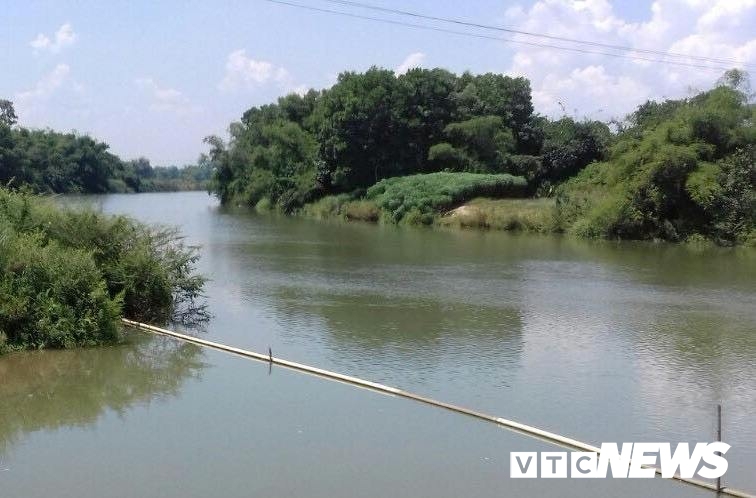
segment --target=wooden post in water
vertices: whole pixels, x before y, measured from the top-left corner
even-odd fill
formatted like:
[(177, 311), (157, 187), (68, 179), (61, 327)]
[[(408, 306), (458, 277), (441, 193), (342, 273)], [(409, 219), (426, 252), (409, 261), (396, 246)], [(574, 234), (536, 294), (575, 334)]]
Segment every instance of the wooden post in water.
[[(717, 404), (717, 430), (716, 441), (721, 443), (722, 437), (722, 408), (721, 404)], [(721, 481), (721, 476), (717, 478), (716, 486), (717, 494), (719, 494), (723, 489)], [(721, 455), (721, 453), (717, 452), (718, 455)]]

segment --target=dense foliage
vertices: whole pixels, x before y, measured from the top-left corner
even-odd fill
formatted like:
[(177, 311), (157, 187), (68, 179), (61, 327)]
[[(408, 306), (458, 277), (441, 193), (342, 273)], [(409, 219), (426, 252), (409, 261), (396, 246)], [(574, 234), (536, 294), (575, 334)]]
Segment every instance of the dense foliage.
[(114, 155), (108, 152), (108, 146), (87, 136), (81, 136), (73, 133), (63, 134), (47, 130), (31, 130), (0, 125), (0, 184), (26, 185), (40, 191), (63, 192), (85, 192), (100, 193), (109, 191), (108, 182), (115, 174), (120, 165), (120, 160)]
[(442, 69), (413, 69), (399, 76), (388, 70), (372, 68), (364, 73), (344, 72), (330, 89), (283, 97), (276, 103), (248, 109), (240, 122), (230, 125), (230, 143), (225, 144), (217, 137), (207, 137), (211, 147), (210, 157), (216, 168), (212, 189), (223, 202), (272, 205), (288, 212), (328, 194), (361, 192), (385, 178), (441, 171), (516, 175), (528, 177), (531, 192), (559, 181), (603, 155), (609, 131), (600, 123), (578, 123), (570, 118), (564, 118), (552, 126), (547, 120), (534, 114), (529, 83), (526, 79), (493, 74), (474, 75), (467, 73), (459, 76)]
[[(517, 177), (515, 193), (557, 198), (555, 209), (520, 210), (510, 203), (475, 211), (475, 219), (496, 218), (503, 222), (475, 222), (482, 226), (521, 226), (505, 220), (522, 219), (517, 211), (533, 213), (538, 229), (566, 231), (589, 237), (682, 240), (692, 237), (708, 238), (722, 244), (738, 244), (756, 239), (754, 224), (754, 114), (747, 74), (738, 70), (728, 71), (716, 88), (687, 99), (644, 103), (612, 132), (607, 124), (564, 117), (553, 121), (534, 113), (528, 80), (493, 74), (459, 76), (441, 69), (414, 69), (398, 76), (387, 70), (372, 68), (364, 73), (343, 72), (331, 89), (281, 97), (277, 103), (249, 109), (239, 123), (232, 123), (228, 145), (216, 137), (208, 137), (215, 172), (211, 188), (223, 202), (237, 202), (294, 211), (307, 204), (306, 212), (320, 216), (330, 212), (355, 219), (427, 222), (438, 212), (465, 201), (471, 196), (451, 194), (471, 179), (466, 174), (510, 175)], [(512, 190), (495, 192), (497, 196), (512, 196)], [(474, 196), (485, 196), (477, 186), (471, 189)]]
[(384, 179), (367, 190), (366, 199), (373, 201), (394, 223), (406, 219), (409, 223), (417, 222), (428, 224), (433, 222), (435, 213), (476, 197), (512, 197), (522, 195), (526, 187), (525, 179), (505, 174), (486, 174), (464, 173), (459, 174), (441, 172), (429, 174)]
[(615, 238), (681, 240), (698, 237), (710, 238), (724, 245), (752, 242), (756, 239), (756, 130), (754, 123), (756, 108), (748, 102), (748, 93), (725, 80), (717, 88), (683, 100), (644, 104), (629, 119), (630, 126), (619, 133), (606, 161), (591, 164), (561, 188), (557, 199), (560, 213), (569, 229), (582, 236)]
[(60, 133), (50, 130), (33, 130), (15, 126), (16, 116), (12, 104), (6, 100), (0, 100), (0, 186), (18, 187), (23, 186), (38, 192), (68, 193), (140, 192), (162, 190), (185, 190), (206, 188), (213, 168), (205, 158), (200, 158), (199, 164), (182, 168), (172, 167), (152, 167), (147, 159), (142, 158), (131, 161), (124, 161), (108, 151), (109, 146), (86, 135), (71, 133)]
[(9, 349), (54, 347), (58, 348), (104, 343), (116, 338), (118, 320), (122, 314), (141, 321), (164, 322), (171, 320), (203, 320), (206, 316), (204, 307), (198, 301), (205, 280), (193, 271), (198, 255), (194, 248), (185, 246), (174, 230), (148, 227), (125, 217), (109, 217), (90, 210), (67, 210), (53, 204), (51, 200), (31, 194), (0, 189), (0, 351)]

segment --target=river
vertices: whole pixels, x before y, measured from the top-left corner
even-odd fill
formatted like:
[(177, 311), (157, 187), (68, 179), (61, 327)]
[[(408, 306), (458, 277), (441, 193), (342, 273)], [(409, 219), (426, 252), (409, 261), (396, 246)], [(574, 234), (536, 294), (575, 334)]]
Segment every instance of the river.
[[(206, 290), (213, 317), (201, 337), (297, 361), (380, 382), (529, 424), (594, 444), (606, 441), (713, 441), (716, 404), (723, 404), (724, 440), (732, 445), (725, 484), (756, 492), (756, 251), (690, 248), (666, 244), (579, 241), (564, 237), (323, 222), (224, 208), (204, 192), (95, 196), (65, 200), (96, 205), (106, 212), (128, 214), (143, 221), (179, 225), (190, 243), (201, 245), (200, 271), (211, 278)], [(509, 478), (509, 451), (560, 451), (545, 444), (463, 416), (188, 345), (131, 331), (127, 345), (84, 350), (17, 353), (0, 359), (0, 497), (184, 497), (301, 496), (316, 497), (449, 496), (576, 496), (710, 496), (714, 494), (665, 480), (534, 480)]]

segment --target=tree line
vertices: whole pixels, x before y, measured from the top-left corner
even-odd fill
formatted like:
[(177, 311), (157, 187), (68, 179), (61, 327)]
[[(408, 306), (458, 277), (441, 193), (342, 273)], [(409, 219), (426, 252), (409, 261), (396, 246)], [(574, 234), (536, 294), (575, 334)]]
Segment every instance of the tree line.
[[(608, 123), (564, 117), (552, 120), (534, 112), (528, 79), (497, 74), (457, 75), (442, 69), (413, 69), (402, 75), (374, 67), (362, 73), (345, 71), (330, 89), (283, 96), (274, 103), (248, 109), (239, 122), (231, 123), (228, 143), (215, 136), (207, 137), (214, 174), (210, 189), (222, 200), (291, 212), (318, 201), (316, 211), (342, 213), (349, 217), (372, 219), (404, 219), (403, 206), (419, 206), (412, 218), (429, 222), (428, 208), (444, 209), (475, 196), (485, 196), (485, 187), (478, 192), (476, 176), (457, 181), (452, 177), (415, 177), (432, 173), (508, 175), (524, 179), (526, 196), (552, 198), (556, 205), (550, 220), (540, 225), (589, 237), (679, 240), (702, 237), (724, 244), (756, 243), (755, 213), (754, 106), (746, 72), (729, 70), (713, 89), (685, 99), (645, 102), (625, 119)], [(387, 191), (396, 198), (381, 194), (382, 207), (375, 204), (374, 186), (392, 177), (409, 177)], [(465, 184), (465, 197), (451, 195), (458, 183)], [(422, 185), (422, 192), (411, 193), (411, 185)]]
[(722, 77), (715, 88), (689, 98), (659, 102), (649, 101), (638, 107), (614, 136), (605, 161), (591, 163), (559, 188), (556, 199), (562, 224), (570, 231), (580, 236), (629, 239), (658, 239), (676, 241), (706, 238), (723, 245), (747, 244), (756, 246), (756, 112), (747, 75), (741, 71), (731, 70)]
[(201, 157), (197, 164), (183, 167), (155, 167), (145, 158), (125, 161), (109, 151), (109, 146), (88, 136), (75, 133), (62, 133), (51, 130), (35, 130), (16, 126), (17, 118), (12, 102), (0, 99), (0, 185), (24, 186), (38, 192), (74, 193), (140, 192), (171, 190), (193, 190), (206, 188), (212, 173), (212, 167), (206, 157)]
[(244, 113), (240, 122), (231, 123), (228, 144), (215, 136), (207, 138), (215, 173), (212, 189), (223, 202), (267, 203), (288, 212), (327, 194), (359, 192), (386, 178), (445, 171), (456, 172), (517, 175), (527, 178), (531, 193), (544, 192), (591, 161), (602, 158), (610, 135), (608, 125), (595, 121), (577, 121), (567, 116), (554, 122), (534, 113), (528, 79), (490, 73), (479, 75), (468, 73), (457, 75), (443, 69), (413, 69), (400, 76), (389, 70), (374, 67), (363, 73), (345, 72), (340, 75), (336, 84), (325, 90), (311, 90), (303, 95), (292, 94), (279, 98), (276, 103), (251, 108)]

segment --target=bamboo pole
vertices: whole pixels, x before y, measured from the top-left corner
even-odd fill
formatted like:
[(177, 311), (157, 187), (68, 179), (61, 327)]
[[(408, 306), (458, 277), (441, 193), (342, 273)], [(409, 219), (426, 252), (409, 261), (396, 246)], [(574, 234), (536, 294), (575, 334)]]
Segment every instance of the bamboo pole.
[[(717, 404), (717, 428), (716, 441), (721, 442), (722, 438), (722, 408), (721, 404)], [(716, 483), (716, 491), (721, 492), (723, 488), (722, 484), (721, 477), (718, 477)], [(721, 453), (717, 452), (718, 455), (721, 455)]]
[[(419, 395), (393, 387), (347, 375), (275, 357), (270, 350), (268, 355), (207, 340), (124, 318), (121, 321), (126, 325), (160, 335), (169, 336), (187, 342), (272, 364), (276, 364), (297, 371), (382, 393), (405, 398), (486, 421), (530, 437), (574, 451), (582, 451), (600, 453), (600, 448), (571, 438), (514, 421)], [(672, 479), (687, 484), (737, 498), (756, 498), (756, 496), (743, 491), (727, 488), (717, 489), (716, 485), (703, 481), (675, 475)], [(661, 469), (643, 464), (642, 468), (654, 468), (656, 474), (661, 475)]]

